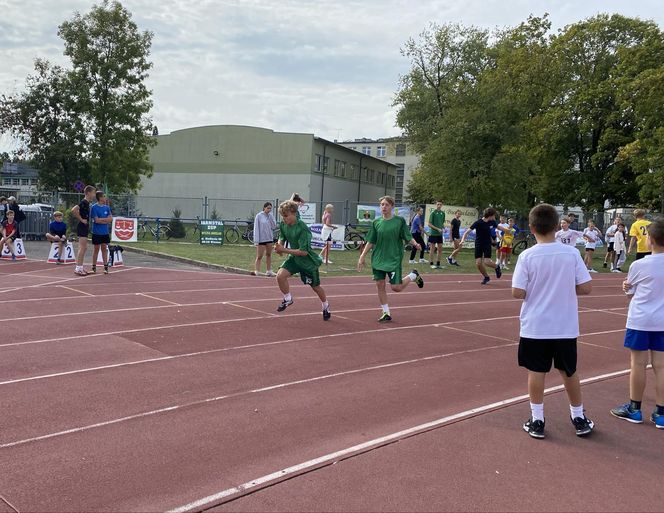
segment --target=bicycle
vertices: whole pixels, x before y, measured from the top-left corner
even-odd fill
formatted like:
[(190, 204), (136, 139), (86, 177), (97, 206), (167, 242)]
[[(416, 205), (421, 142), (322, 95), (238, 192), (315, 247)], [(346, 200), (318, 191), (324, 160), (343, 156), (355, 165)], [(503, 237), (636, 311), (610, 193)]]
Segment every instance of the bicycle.
[[(513, 244), (512, 249), (512, 254), (517, 255), (526, 249), (535, 245), (536, 241), (535, 237), (532, 233), (528, 232), (525, 236), (522, 235), (518, 241)], [(521, 232), (522, 234), (525, 232)]]
[(245, 240), (253, 244), (253, 228), (247, 223), (244, 231), (240, 230), (239, 226), (238, 226), (241, 221), (241, 218), (236, 218), (234, 224), (227, 229), (225, 233), (225, 238), (228, 243), (233, 244), (237, 243), (241, 239)]
[(170, 239), (170, 229), (168, 225), (160, 223), (158, 228), (151, 225), (147, 219), (142, 219), (139, 223), (138, 229), (141, 239), (145, 239), (146, 236), (149, 232), (155, 240), (166, 239)]
[(365, 242), (364, 233), (360, 232), (354, 226), (349, 223), (345, 224), (345, 239), (343, 243), (346, 250), (359, 250), (363, 246)]

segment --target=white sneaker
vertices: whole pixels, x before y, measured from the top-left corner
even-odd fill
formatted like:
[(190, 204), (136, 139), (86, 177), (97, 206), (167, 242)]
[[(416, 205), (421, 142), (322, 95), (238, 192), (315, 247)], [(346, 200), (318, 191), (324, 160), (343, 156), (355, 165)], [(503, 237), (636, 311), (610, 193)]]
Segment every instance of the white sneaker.
[(269, 270), (264, 274), (269, 277), (273, 277), (277, 275), (271, 270)]
[(334, 263), (330, 260), (329, 260), (326, 262), (324, 261), (325, 264), (330, 264)]
[(617, 269), (612, 269), (611, 272), (614, 273), (621, 273), (623, 272)]
[(588, 269), (588, 272), (591, 273), (596, 273), (599, 272), (594, 269)]
[(420, 260), (419, 258), (419, 263), (425, 263), (429, 262), (425, 259), (421, 258)]
[(409, 264), (415, 264), (417, 263), (416, 260), (411, 260), (413, 259), (409, 260)]
[(509, 267), (505, 265), (503, 265), (502, 268), (504, 270), (509, 270)]

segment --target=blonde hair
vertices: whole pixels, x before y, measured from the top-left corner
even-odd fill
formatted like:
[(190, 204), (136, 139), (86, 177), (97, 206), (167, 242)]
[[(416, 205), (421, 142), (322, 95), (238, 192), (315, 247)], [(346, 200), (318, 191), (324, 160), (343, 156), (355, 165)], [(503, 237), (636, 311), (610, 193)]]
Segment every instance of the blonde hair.
[(645, 216), (645, 210), (641, 209), (636, 209), (633, 211), (633, 215), (638, 218)]
[(298, 204), (294, 201), (288, 200), (283, 202), (279, 206), (279, 212), (282, 217), (290, 213), (298, 213)]
[(62, 216), (63, 216), (63, 213), (60, 211), (54, 211), (53, 216), (53, 217)]
[(379, 202), (385, 201), (389, 203), (392, 207), (393, 206), (395, 205), (395, 201), (393, 197), (387, 195), (380, 198), (379, 197)]
[(327, 204), (324, 209), (326, 211), (332, 209), (334, 209), (334, 206), (331, 204)]

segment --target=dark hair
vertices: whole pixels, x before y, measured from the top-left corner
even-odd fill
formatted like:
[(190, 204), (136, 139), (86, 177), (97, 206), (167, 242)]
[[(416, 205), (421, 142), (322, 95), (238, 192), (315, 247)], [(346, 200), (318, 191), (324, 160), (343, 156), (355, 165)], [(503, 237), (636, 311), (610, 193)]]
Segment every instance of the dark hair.
[(0, 202), (3, 201), (7, 201), (7, 198), (4, 196), (0, 196)]
[(96, 200), (99, 201), (102, 197), (106, 196), (105, 195), (103, 191), (97, 191), (95, 194)]
[(293, 193), (292, 198), (291, 196), (291, 201), (298, 202), (303, 202), (303, 200), (300, 196), (299, 193)]
[(497, 212), (496, 211), (494, 208), (490, 207), (488, 208), (486, 208), (483, 213), (483, 217), (487, 218), (485, 217), (495, 216)]
[(269, 206), (272, 206), (272, 203), (268, 201), (269, 202), (265, 202), (263, 206), (263, 210), (264, 209)]
[(651, 222), (647, 229), (652, 242), (659, 246), (664, 247), (664, 218), (657, 218)]
[(542, 203), (532, 208), (529, 214), (528, 221), (531, 228), (534, 232), (541, 235), (545, 235), (556, 231), (559, 220), (559, 215), (555, 208), (551, 204)]

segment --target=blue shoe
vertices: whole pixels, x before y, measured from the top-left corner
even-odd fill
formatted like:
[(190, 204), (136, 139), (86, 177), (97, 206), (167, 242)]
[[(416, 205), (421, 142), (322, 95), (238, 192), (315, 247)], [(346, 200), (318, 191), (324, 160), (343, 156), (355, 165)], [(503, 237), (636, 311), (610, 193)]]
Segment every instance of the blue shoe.
[(653, 412), (650, 419), (655, 425), (658, 429), (664, 429), (664, 415)]
[(632, 423), (643, 423), (643, 418), (641, 410), (634, 410), (630, 408), (630, 403), (627, 403), (610, 410), (610, 413), (614, 416)]

